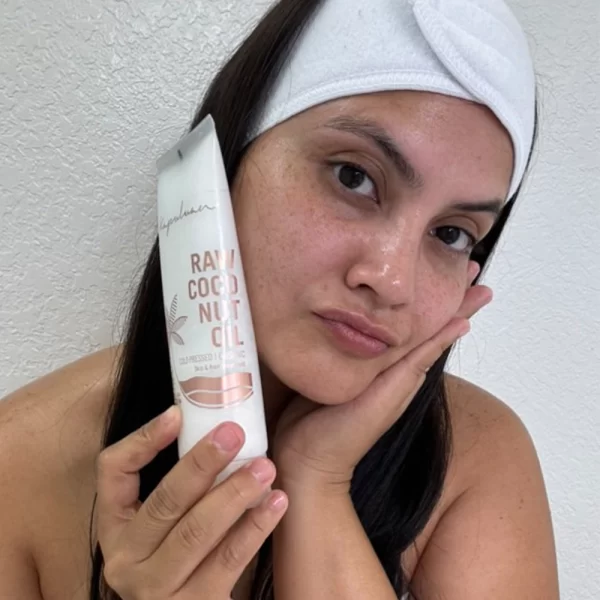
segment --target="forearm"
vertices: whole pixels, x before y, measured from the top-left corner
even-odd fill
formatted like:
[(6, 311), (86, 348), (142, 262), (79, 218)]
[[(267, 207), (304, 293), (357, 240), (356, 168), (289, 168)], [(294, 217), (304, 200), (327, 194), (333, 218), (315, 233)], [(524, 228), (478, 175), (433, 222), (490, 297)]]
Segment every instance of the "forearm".
[(355, 511), (348, 494), (330, 497), (304, 490), (297, 490), (283, 486), (289, 497), (289, 509), (274, 534), (274, 546), (273, 551), (275, 594), (277, 600), (371, 600), (398, 600), (396, 595)]

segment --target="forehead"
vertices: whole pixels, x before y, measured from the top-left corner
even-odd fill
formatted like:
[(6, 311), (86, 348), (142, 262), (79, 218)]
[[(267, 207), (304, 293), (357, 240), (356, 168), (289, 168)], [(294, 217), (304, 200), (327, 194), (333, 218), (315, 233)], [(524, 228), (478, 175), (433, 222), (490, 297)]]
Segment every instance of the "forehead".
[(398, 128), (417, 127), (424, 129), (445, 129), (463, 130), (468, 125), (468, 129), (483, 128), (495, 137), (504, 137), (512, 144), (509, 134), (491, 110), (486, 106), (460, 98), (429, 92), (401, 90), (358, 95), (334, 100), (312, 107), (283, 123), (291, 128), (304, 131), (326, 125), (332, 118), (343, 116), (369, 117), (377, 120), (392, 133)]
[[(508, 132), (495, 115), (487, 106), (460, 98), (429, 92), (401, 90), (364, 94), (334, 100), (318, 105), (292, 117), (272, 130), (272, 138), (292, 136), (297, 139), (304, 139), (316, 133), (324, 133), (340, 127), (334, 125), (343, 122), (371, 123), (408, 151), (419, 148), (442, 155), (452, 151), (452, 147), (459, 146), (468, 154), (475, 154), (483, 159), (498, 160), (503, 164), (507, 163), (512, 171), (514, 156), (512, 140)], [(340, 129), (352, 133), (352, 126)]]
[[(492, 111), (485, 106), (459, 98), (429, 92), (407, 91), (392, 91), (360, 95), (338, 99), (313, 107), (278, 125), (261, 136), (264, 145), (258, 144), (273, 159), (275, 155), (283, 156), (286, 150), (309, 148), (326, 148), (342, 135), (347, 141), (353, 133), (356, 139), (377, 138), (388, 142), (388, 146), (395, 148), (416, 167), (415, 171), (425, 174), (427, 181), (439, 181), (444, 183), (457, 178), (465, 182), (469, 189), (492, 186), (499, 197), (508, 192), (514, 159), (512, 142), (508, 133)], [(394, 152), (386, 152), (389, 157)]]

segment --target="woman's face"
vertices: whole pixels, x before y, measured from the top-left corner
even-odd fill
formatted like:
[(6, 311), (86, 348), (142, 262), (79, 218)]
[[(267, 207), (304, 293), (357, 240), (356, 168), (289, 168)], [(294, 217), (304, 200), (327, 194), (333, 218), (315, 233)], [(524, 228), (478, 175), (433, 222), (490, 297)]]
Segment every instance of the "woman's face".
[(486, 107), (455, 98), (424, 92), (386, 92), (337, 100), (311, 109), (271, 129), (256, 140), (245, 157), (233, 187), (235, 213), (260, 357), (268, 372), (286, 386), (321, 404), (338, 404), (354, 399), (378, 374), (442, 328), (455, 315), (479, 270), (469, 257), (472, 247), (490, 231), (509, 189), (514, 155), (509, 135)]

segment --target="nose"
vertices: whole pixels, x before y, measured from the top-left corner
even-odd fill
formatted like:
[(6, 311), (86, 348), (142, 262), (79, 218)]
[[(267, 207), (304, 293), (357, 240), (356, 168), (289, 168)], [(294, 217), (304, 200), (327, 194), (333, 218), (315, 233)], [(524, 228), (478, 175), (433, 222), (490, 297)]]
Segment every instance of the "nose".
[(359, 257), (349, 269), (346, 275), (346, 283), (349, 288), (355, 290), (361, 290), (372, 296), (371, 300), (373, 304), (382, 307), (394, 308), (411, 304), (415, 299), (416, 281), (420, 249), (416, 239), (412, 236), (399, 234), (397, 230), (388, 236), (380, 232), (365, 244)]

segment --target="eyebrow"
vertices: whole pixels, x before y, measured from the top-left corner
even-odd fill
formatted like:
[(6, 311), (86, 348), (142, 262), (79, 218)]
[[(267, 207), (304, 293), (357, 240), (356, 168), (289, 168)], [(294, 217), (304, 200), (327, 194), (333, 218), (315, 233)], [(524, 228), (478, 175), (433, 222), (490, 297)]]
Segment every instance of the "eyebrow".
[[(400, 175), (412, 189), (418, 189), (424, 186), (424, 179), (410, 163), (402, 153), (394, 139), (377, 123), (368, 119), (356, 117), (342, 116), (331, 119), (324, 124), (326, 128), (349, 133), (362, 138), (376, 145), (393, 164)], [(496, 198), (489, 201), (472, 203), (462, 202), (454, 204), (449, 208), (462, 211), (479, 213), (483, 212), (491, 213), (497, 217), (501, 214), (505, 201)]]

